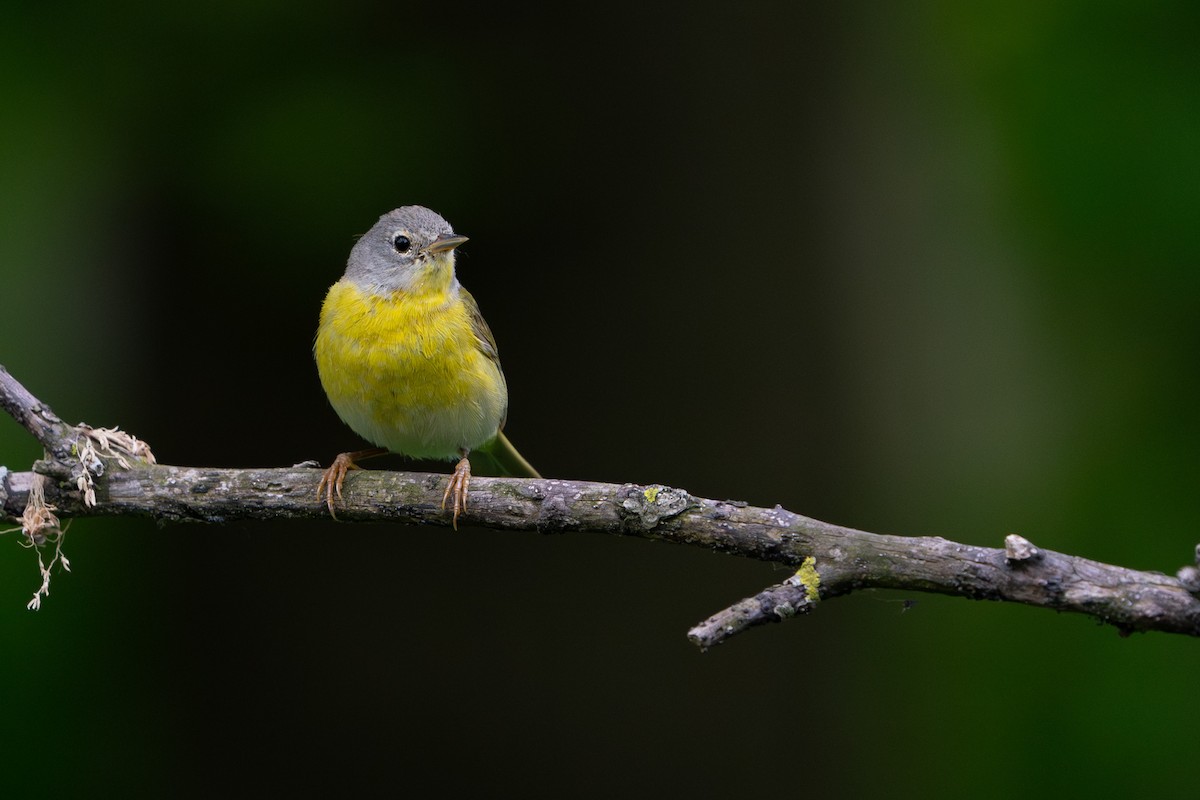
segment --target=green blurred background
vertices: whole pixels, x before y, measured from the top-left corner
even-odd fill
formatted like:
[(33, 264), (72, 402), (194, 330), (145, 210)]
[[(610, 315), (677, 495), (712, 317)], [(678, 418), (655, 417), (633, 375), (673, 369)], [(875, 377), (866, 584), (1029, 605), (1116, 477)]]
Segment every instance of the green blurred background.
[[(1200, 14), (1193, 3), (778, 3), (527, 7), (469, 2), (116, 3), (6, 4), (0, 15), (0, 362), (69, 421), (121, 426), (151, 443), (161, 462), (191, 465), (287, 465), (360, 445), (325, 403), (310, 356), (318, 309), (357, 235), (397, 204), (428, 204), (470, 237), (459, 266), (498, 338), (511, 391), (510, 436), (547, 477), (663, 483), (881, 532), (937, 535), (993, 547), (1015, 531), (1044, 547), (1166, 573), (1188, 561), (1198, 538), (1200, 285)], [(435, 794), (598, 796), (811, 794), (904, 797), (1180, 796), (1194, 787), (1197, 641), (1157, 634), (1123, 638), (1085, 618), (949, 598), (866, 591), (701, 655), (683, 637), (688, 626), (785, 575), (769, 565), (635, 540), (307, 523), (160, 527), (143, 520), (82, 520), (66, 538), (74, 573), (57, 575), (42, 611), (24, 610), (38, 580), (34, 554), (0, 537), (0, 728), (5, 796), (210, 796), (226, 792), (387, 793), (431, 785)], [(26, 470), (38, 448), (7, 418), (0, 420), (0, 464)]]

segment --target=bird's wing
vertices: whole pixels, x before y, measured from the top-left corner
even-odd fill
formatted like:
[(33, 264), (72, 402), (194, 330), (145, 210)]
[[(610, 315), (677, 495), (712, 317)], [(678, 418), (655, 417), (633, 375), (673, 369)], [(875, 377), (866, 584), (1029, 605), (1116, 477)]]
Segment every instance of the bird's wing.
[(485, 321), (473, 296), (466, 289), (460, 289), (461, 296), (467, 310), (473, 332), (478, 342), (481, 352), (492, 360), (498, 362), (498, 351), (493, 334)]
[[(479, 347), (480, 352), (495, 363), (500, 380), (504, 381), (504, 375), (499, 363), (498, 351), (493, 334), (482, 315), (476, 302), (471, 294), (464, 288), (460, 288), (460, 293), (470, 320), (472, 331)], [(502, 430), (506, 421), (507, 412), (506, 408), (498, 426), (498, 430)]]

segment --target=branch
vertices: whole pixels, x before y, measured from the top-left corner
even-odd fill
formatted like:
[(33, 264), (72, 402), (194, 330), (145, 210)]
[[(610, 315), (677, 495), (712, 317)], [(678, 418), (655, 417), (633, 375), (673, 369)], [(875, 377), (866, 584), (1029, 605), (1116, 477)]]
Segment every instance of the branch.
[(58, 449), (71, 439), (73, 429), (63, 421), (12, 377), (4, 366), (0, 364), (0, 406), (33, 435), (49, 453), (53, 453), (61, 458), (66, 455)]
[[(797, 571), (791, 578), (714, 615), (691, 630), (688, 638), (704, 649), (748, 628), (811, 612), (820, 602), (866, 588), (887, 588), (1019, 603), (1089, 615), (1126, 633), (1152, 630), (1200, 636), (1200, 569), (1185, 566), (1176, 577), (1128, 569), (1037, 548), (1019, 536), (1008, 536), (1005, 550), (971, 546), (935, 537), (906, 537), (876, 534), (829, 524), (781, 509), (755, 508), (739, 502), (704, 499), (672, 487), (539, 479), (478, 478), (471, 479), (470, 505), (460, 520), (485, 528), (549, 533), (588, 532), (662, 540), (789, 566)], [(156, 465), (147, 449), (131, 455), (127, 441), (95, 448), (101, 468), (88, 470), (94, 478), (94, 506), (79, 488), (78, 441), (112, 440), (107, 430), (66, 426), (0, 367), (0, 403), (46, 445), (51, 457), (34, 465), (35, 472), (9, 473), (0, 467), (0, 512), (15, 519), (23, 515), (41, 474), (56, 479), (44, 482), (45, 501), (61, 516), (147, 516), (158, 520), (221, 523), (241, 519), (324, 518), (329, 514), (315, 492), (321, 471), (310, 464), (287, 468), (229, 469)], [(448, 526), (451, 518), (440, 508), (446, 475), (372, 470), (349, 474), (337, 515), (342, 522), (382, 521)]]

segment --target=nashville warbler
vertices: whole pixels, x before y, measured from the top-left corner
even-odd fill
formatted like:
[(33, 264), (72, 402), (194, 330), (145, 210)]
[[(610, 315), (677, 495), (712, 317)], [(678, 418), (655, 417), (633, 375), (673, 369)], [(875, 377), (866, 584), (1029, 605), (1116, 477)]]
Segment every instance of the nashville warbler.
[(404, 206), (386, 213), (352, 248), (344, 275), (329, 289), (322, 307), (313, 351), (322, 385), (339, 418), (376, 448), (339, 454), (321, 477), (317, 490), (332, 514), (349, 470), (358, 468), (356, 461), (389, 452), (416, 458), (459, 460), (443, 495), (442, 509), (449, 503), (454, 527), (466, 507), (471, 471), (468, 455), (478, 455), (488, 471), (518, 477), (540, 477), (502, 434), (509, 400), (494, 338), (474, 299), (455, 277), (455, 250), (468, 239), (455, 233), (445, 218), (422, 206)]

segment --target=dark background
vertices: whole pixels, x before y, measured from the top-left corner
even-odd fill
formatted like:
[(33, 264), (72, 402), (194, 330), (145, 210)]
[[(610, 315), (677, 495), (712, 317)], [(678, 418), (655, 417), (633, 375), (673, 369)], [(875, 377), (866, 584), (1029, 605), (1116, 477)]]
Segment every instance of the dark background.
[[(123, 427), (150, 442), (162, 462), (189, 465), (286, 465), (360, 446), (323, 398), (310, 353), (319, 305), (355, 239), (389, 208), (414, 202), (434, 207), (470, 238), (458, 266), (496, 334), (511, 389), (509, 435), (545, 476), (672, 485), (880, 532), (937, 535), (991, 547), (1018, 531), (1040, 546), (1167, 573), (1190, 560), (1200, 521), (1196, 357), (1200, 339), (1200, 21), (1190, 3), (765, 3), (523, 8), (506, 4), (289, 2), (7, 4), (0, 14), (0, 361), (67, 420)], [(424, 787), (504, 796), (1021, 796), (1178, 795), (1194, 786), (1196, 641), (1156, 634), (1125, 639), (1085, 618), (950, 598), (867, 591), (700, 655), (683, 634), (707, 615), (786, 576), (768, 565), (637, 540), (310, 523), (179, 526), (127, 519), (78, 521), (66, 536), (73, 572), (57, 574), (41, 612), (24, 610), (38, 581), (35, 556), (13, 534), (0, 538), (0, 731), (5, 795), (209, 796), (238, 790), (384, 794)], [(39, 451), (18, 425), (0, 419), (0, 464), (26, 470)]]

